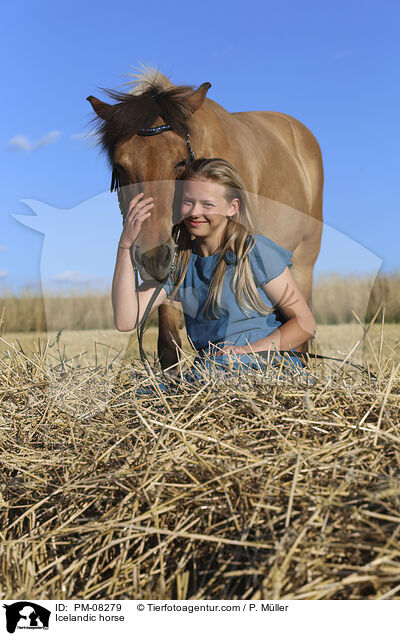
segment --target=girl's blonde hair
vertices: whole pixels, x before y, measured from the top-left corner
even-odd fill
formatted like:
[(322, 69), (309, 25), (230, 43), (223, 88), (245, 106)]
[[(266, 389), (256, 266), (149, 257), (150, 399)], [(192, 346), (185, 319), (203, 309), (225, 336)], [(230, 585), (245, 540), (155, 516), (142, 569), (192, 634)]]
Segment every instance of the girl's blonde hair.
[(173, 218), (175, 222), (173, 229), (173, 236), (177, 244), (178, 250), (175, 273), (172, 275), (175, 288), (170, 297), (173, 300), (185, 277), (192, 251), (191, 236), (185, 225), (181, 220), (181, 209), (183, 189), (183, 181), (193, 179), (206, 179), (224, 186), (224, 197), (229, 204), (236, 197), (240, 202), (238, 214), (227, 225), (221, 243), (221, 247), (215, 271), (211, 281), (204, 311), (207, 317), (210, 308), (216, 318), (215, 308), (221, 309), (221, 295), (227, 264), (225, 258), (226, 252), (235, 252), (237, 264), (233, 279), (233, 288), (238, 304), (246, 314), (252, 309), (266, 315), (272, 312), (273, 308), (264, 304), (259, 295), (253, 276), (249, 259), (249, 255), (255, 244), (255, 230), (252, 218), (252, 211), (250, 201), (243, 180), (235, 168), (228, 161), (218, 158), (200, 158), (187, 165), (177, 174), (173, 207)]

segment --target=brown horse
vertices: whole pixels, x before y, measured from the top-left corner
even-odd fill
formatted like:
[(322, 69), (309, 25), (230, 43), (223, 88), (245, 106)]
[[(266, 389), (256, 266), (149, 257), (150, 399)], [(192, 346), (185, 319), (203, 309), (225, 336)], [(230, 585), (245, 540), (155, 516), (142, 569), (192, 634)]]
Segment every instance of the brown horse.
[[(319, 252), (322, 230), (323, 167), (320, 148), (315, 138), (303, 124), (288, 115), (266, 111), (230, 113), (206, 96), (211, 84), (202, 84), (196, 91), (188, 86), (175, 86), (163, 75), (151, 69), (138, 75), (129, 94), (105, 90), (117, 103), (110, 105), (91, 96), (87, 98), (95, 111), (102, 146), (107, 152), (113, 171), (113, 181), (118, 180), (121, 187), (120, 204), (125, 215), (129, 199), (138, 191), (144, 189), (146, 196), (153, 196), (155, 205), (151, 215), (143, 224), (138, 243), (131, 255), (138, 267), (142, 277), (162, 281), (168, 273), (173, 252), (173, 242), (171, 237), (173, 188), (176, 165), (188, 157), (187, 136), (190, 132), (190, 143), (196, 157), (220, 157), (229, 161), (241, 174), (252, 200), (256, 230), (293, 252), (293, 275), (305, 298), (311, 303), (313, 267)], [(180, 315), (171, 305), (165, 304), (159, 308), (159, 329), (158, 352), (163, 369), (177, 362), (177, 354), (172, 338), (180, 345), (179, 329)], [(141, 130), (169, 124), (172, 129), (153, 136), (142, 136)]]

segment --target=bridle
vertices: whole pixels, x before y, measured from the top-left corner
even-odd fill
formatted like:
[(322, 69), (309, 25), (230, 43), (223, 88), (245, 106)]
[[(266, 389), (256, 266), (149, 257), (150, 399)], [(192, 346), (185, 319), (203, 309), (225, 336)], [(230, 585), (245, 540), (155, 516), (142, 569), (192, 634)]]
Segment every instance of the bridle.
[[(164, 283), (159, 283), (156, 287), (145, 310), (140, 327), (139, 326), (139, 294), (138, 290), (139, 284), (138, 273), (138, 269), (135, 262), (133, 262), (137, 303), (137, 314), (136, 325), (140, 357), (145, 368), (150, 376), (154, 375), (143, 348), (143, 343), (144, 325), (151, 311), (153, 305)], [(376, 379), (376, 375), (369, 370), (355, 363), (345, 360), (311, 353), (283, 351), (279, 353), (291, 353), (307, 362), (310, 358), (331, 360), (341, 362), (352, 366), (367, 373), (371, 377)], [(118, 167), (115, 164), (113, 167), (111, 185), (111, 192), (117, 191), (119, 207), (124, 220), (124, 212)], [(174, 129), (168, 124), (152, 127), (138, 129), (137, 136), (154, 136)], [(178, 228), (173, 254), (166, 279), (175, 272), (178, 248), (177, 242), (179, 238), (180, 229)], [(196, 159), (190, 143), (190, 136), (188, 132), (185, 139), (188, 155), (188, 160), (180, 162), (177, 166), (191, 163)]]
[[(159, 126), (141, 129), (136, 133), (140, 136), (153, 136), (164, 132), (173, 130), (170, 124), (165, 124)], [(190, 142), (190, 136), (188, 132), (185, 139), (188, 152), (188, 160), (190, 164), (195, 158)]]

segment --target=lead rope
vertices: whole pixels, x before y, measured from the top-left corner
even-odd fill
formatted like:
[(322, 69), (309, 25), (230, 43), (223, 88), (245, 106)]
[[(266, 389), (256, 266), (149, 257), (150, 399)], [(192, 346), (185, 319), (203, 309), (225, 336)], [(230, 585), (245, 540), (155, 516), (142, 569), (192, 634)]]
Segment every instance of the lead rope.
[[(151, 311), (153, 305), (164, 283), (157, 285), (154, 291), (143, 315), (142, 321), (139, 326), (139, 293), (138, 289), (139, 285), (139, 274), (138, 269), (135, 263), (133, 264), (135, 279), (135, 285), (137, 304), (137, 309), (136, 326), (140, 356), (143, 364), (148, 374), (153, 377), (154, 375), (144, 350), (143, 345), (143, 338), (145, 323)], [(177, 237), (175, 242), (174, 251), (168, 275), (168, 277), (174, 274), (176, 267), (176, 262), (178, 249), (177, 242), (179, 238), (180, 230), (178, 227)]]
[(139, 293), (138, 289), (139, 285), (139, 278), (137, 265), (133, 264), (134, 269), (135, 281), (135, 285), (137, 304), (137, 308), (136, 327), (139, 349), (140, 356), (143, 364), (149, 376), (153, 376), (154, 375), (152, 371), (148, 360), (143, 348), (143, 338), (145, 322), (150, 312), (152, 306), (154, 302), (160, 291), (162, 284), (158, 285), (155, 289), (149, 302), (144, 313), (141, 323), (139, 325)]
[[(310, 358), (315, 359), (319, 359), (330, 360), (344, 363), (352, 366), (357, 369), (366, 373), (375, 380), (377, 377), (374, 373), (362, 366), (357, 364), (350, 361), (322, 355), (305, 352), (289, 351), (283, 350), (278, 352), (281, 354), (290, 354), (294, 356), (303, 358), (307, 363)], [(263, 357), (267, 358), (268, 353), (258, 352)]]

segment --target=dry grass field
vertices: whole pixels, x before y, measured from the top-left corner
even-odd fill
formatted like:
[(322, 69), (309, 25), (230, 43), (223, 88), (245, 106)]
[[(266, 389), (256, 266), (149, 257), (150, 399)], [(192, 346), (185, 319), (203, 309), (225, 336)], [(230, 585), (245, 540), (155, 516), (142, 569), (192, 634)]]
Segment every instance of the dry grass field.
[[(56, 362), (61, 355), (66, 359), (80, 359), (80, 363), (95, 366), (108, 364), (115, 358), (114, 369), (122, 361), (127, 352), (135, 359), (140, 360), (136, 332), (132, 332), (132, 341), (128, 350), (131, 334), (118, 332), (114, 329), (90, 330), (62, 331), (57, 343), (57, 332), (53, 331), (48, 332), (28, 333), (11, 332), (3, 335), (3, 340), (0, 340), (0, 352), (10, 348), (10, 344), (18, 349), (20, 347), (30, 355), (46, 347), (46, 341), (50, 343), (47, 360), (48, 365)], [(383, 328), (381, 324), (375, 324), (368, 330), (368, 336), (363, 337), (363, 330), (358, 324), (318, 325), (317, 350), (324, 355), (344, 358), (354, 349), (351, 359), (358, 363), (367, 363), (376, 371), (379, 360), (379, 351), (381, 359), (387, 358), (392, 350), (400, 341), (400, 324), (385, 324)], [(144, 334), (144, 348), (147, 355), (153, 360), (156, 354), (158, 327), (150, 326)], [(188, 356), (194, 355), (183, 329), (181, 332), (183, 348)]]
[[(158, 384), (163, 378), (155, 357), (157, 330), (153, 323), (145, 332), (144, 347), (151, 363), (151, 378), (139, 360), (136, 337), (113, 330), (110, 295), (94, 294), (73, 298), (2, 295), (0, 315), (0, 599), (400, 599), (400, 521), (399, 344), (400, 340), (399, 277), (381, 279), (370, 291), (367, 281), (332, 278), (315, 289), (313, 305), (319, 327), (313, 350), (348, 362), (311, 361), (304, 375), (275, 368), (232, 376), (206, 375), (201, 383), (173, 385), (168, 393), (160, 392)], [(195, 355), (183, 337), (182, 367), (189, 367)], [(137, 388), (153, 386), (153, 393), (139, 397)], [(363, 364), (367, 371), (358, 371), (350, 362)]]
[[(109, 331), (62, 332), (45, 335), (3, 333), (0, 354), (0, 599), (400, 599), (400, 437), (398, 425), (400, 383), (398, 345), (399, 325), (373, 325), (363, 346), (374, 375), (337, 362), (324, 367), (311, 364), (306, 376), (285, 377), (276, 369), (232, 378), (209, 376), (200, 383), (175, 387), (167, 394), (157, 391), (160, 372), (155, 364), (151, 379), (137, 361), (121, 364), (130, 335)], [(344, 357), (356, 344), (360, 330), (355, 324), (319, 328), (318, 345), (324, 352)], [(147, 351), (154, 350), (155, 329), (149, 329), (144, 340)], [(137, 397), (136, 388), (145, 385), (155, 386), (153, 395)]]
[[(97, 291), (89, 287), (73, 293), (64, 291), (49, 293), (44, 299), (33, 290), (26, 289), (17, 296), (4, 286), (0, 291), (0, 317), (3, 312), (3, 329), (6, 333), (25, 332), (58, 331), (59, 329), (79, 331), (97, 329), (106, 330), (114, 328), (110, 291)], [(374, 281), (365, 276), (342, 276), (330, 274), (319, 276), (313, 287), (312, 309), (318, 325), (336, 325), (352, 323), (356, 324), (355, 313), (362, 322), (370, 323), (382, 302), (385, 307), (385, 321), (389, 323), (400, 323), (400, 278), (399, 274), (381, 275)], [(149, 322), (157, 323), (157, 315), (152, 315)]]

